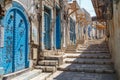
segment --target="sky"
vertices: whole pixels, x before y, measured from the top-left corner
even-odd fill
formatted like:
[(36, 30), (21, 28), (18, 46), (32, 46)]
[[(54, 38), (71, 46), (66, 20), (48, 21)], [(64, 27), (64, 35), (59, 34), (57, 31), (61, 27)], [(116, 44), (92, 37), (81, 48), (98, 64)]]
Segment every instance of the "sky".
[(96, 14), (93, 7), (91, 0), (80, 0), (82, 1), (78, 0), (79, 4), (80, 4), (81, 8), (85, 8), (90, 14), (92, 16), (96, 16)]

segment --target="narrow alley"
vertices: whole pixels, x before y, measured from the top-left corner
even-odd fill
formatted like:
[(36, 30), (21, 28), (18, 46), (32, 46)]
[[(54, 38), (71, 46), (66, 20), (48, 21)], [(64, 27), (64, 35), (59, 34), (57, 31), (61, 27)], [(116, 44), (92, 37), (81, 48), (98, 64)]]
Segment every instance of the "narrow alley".
[(120, 80), (120, 22), (120, 0), (0, 0), (0, 80)]

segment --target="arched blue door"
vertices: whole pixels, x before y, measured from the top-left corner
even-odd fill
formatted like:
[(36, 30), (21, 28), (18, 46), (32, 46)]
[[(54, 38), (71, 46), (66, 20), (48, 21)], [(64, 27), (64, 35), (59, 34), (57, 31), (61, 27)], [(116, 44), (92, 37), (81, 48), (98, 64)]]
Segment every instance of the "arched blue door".
[(44, 32), (45, 30), (44, 35), (44, 41), (45, 49), (50, 50), (51, 48), (51, 41), (50, 28), (50, 16), (46, 11), (44, 14)]
[(28, 33), (29, 23), (25, 13), (20, 9), (16, 7), (13, 7), (9, 9), (6, 14), (4, 20), (4, 42), (3, 57), (3, 62), (4, 60), (3, 66), (5, 70), (5, 74), (20, 70), (26, 68), (28, 64), (28, 40), (29, 42), (28, 37)]

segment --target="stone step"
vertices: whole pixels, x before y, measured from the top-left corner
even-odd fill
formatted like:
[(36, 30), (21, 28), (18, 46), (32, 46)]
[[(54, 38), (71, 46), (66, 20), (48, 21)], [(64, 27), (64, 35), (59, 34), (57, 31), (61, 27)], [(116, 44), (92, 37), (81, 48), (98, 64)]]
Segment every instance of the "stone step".
[(110, 73), (112, 74), (108, 74), (104, 73), (106, 74), (100, 73), (87, 73), (81, 72), (77, 72), (63, 71), (65, 72), (61, 71), (58, 71), (56, 72), (47, 79), (48, 80), (118, 80), (116, 74), (112, 73), (114, 74)]
[(79, 46), (76, 48), (81, 49), (89, 49), (87, 48), (92, 49), (110, 49), (107, 47), (102, 47), (104, 46), (100, 47), (88, 46)]
[(108, 52), (94, 52), (82, 51), (78, 51), (74, 52), (65, 52), (65, 54), (102, 54), (100, 55), (105, 54), (111, 54)]
[(86, 48), (90, 48), (101, 49), (101, 48), (104, 49), (108, 49), (108, 47), (106, 46), (86, 46), (78, 45), (78, 48), (84, 48), (82, 49)]
[[(99, 45), (89, 44), (91, 45), (86, 45), (85, 46), (89, 47), (98, 48), (108, 48), (108, 46), (106, 45)], [(84, 45), (83, 45), (83, 46), (84, 46)]]
[(68, 50), (72, 51), (76, 51), (76, 47), (75, 49), (71, 48), (69, 49), (64, 50), (66, 51), (70, 51)]
[(82, 45), (77, 45), (80, 47), (87, 47), (100, 48), (108, 48), (108, 46), (106, 45), (101, 45), (89, 44), (86, 44)]
[(111, 58), (111, 55), (106, 53), (102, 54), (85, 54), (79, 53), (81, 54), (65, 54), (66, 56), (66, 58), (91, 58), (94, 59), (92, 58), (103, 59), (107, 59)]
[(83, 48), (89, 48), (87, 47), (92, 48), (107, 48), (109, 47), (105, 45), (101, 46), (91, 45), (79, 45), (76, 47)]
[[(17, 71), (13, 73), (8, 73), (10, 74), (3, 75), (3, 80), (10, 80), (21, 75), (22, 74), (30, 71), (30, 68), (25, 68), (25, 69)], [(1, 70), (1, 72), (2, 72), (2, 71)]]
[(81, 52), (86, 53), (84, 52), (89, 53), (109, 53), (109, 51), (99, 51), (101, 50), (93, 51), (95, 50), (91, 51), (87, 51), (81, 50), (76, 50), (76, 52)]
[(109, 52), (109, 50), (103, 50), (97, 49), (99, 50), (95, 49), (77, 49), (77, 51), (102, 51), (107, 52), (105, 51)]
[(41, 66), (58, 66), (58, 61), (56, 60), (43, 60), (41, 61), (40, 61), (37, 63)]
[[(61, 76), (63, 73), (63, 71), (56, 71), (56, 72), (49, 76), (46, 80), (63, 80), (63, 79), (67, 80), (69, 79), (64, 79), (66, 78)], [(59, 77), (59, 78), (58, 79), (58, 77)]]
[(67, 49), (72, 49), (70, 48), (74, 49), (77, 47), (67, 47)]
[(67, 50), (64, 51), (75, 51), (77, 50), (69, 49)]
[(68, 48), (70, 49), (66, 49), (66, 51), (70, 50), (71, 51), (75, 51), (77, 49), (75, 48), (76, 49), (72, 48)]
[[(106, 44), (92, 44), (86, 43), (88, 44), (82, 44), (82, 46), (88, 46), (99, 47), (103, 46), (104, 47), (108, 47), (108, 45)], [(78, 43), (78, 45), (79, 45), (79, 44)], [(80, 45), (81, 45), (81, 44), (80, 43)]]
[(99, 44), (95, 45), (97, 44), (87, 44), (82, 46), (87, 46), (98, 47), (104, 47), (105, 48), (109, 46), (107, 45), (103, 45)]
[(65, 64), (61, 65), (59, 68), (58, 66), (58, 70), (64, 71), (68, 71), (79, 72), (83, 72), (96, 73), (114, 73), (115, 71), (111, 65), (95, 65), (91, 64), (93, 65), (89, 64)]
[(67, 53), (68, 52), (76, 52), (76, 50), (66, 50), (65, 52)]
[(45, 80), (52, 74), (50, 73), (42, 73), (37, 76), (29, 80)]
[(65, 49), (76, 49), (76, 47), (68, 47)]
[(112, 60), (110, 59), (87, 59), (77, 58), (79, 59), (73, 58), (65, 58), (64, 61), (66, 63), (70, 63), (83, 64), (95, 64), (104, 65), (113, 64)]
[(99, 48), (95, 47), (96, 48), (92, 47), (85, 47), (87, 48), (82, 47), (78, 47), (79, 51), (80, 49), (83, 50), (110, 50), (107, 48), (102, 48), (104, 47)]
[(58, 61), (58, 65), (61, 65), (63, 62), (63, 55), (53, 55), (49, 56), (44, 56), (45, 61), (46, 60), (53, 61)]
[(42, 71), (43, 70), (38, 70), (34, 69), (36, 70), (29, 71), (18, 76), (10, 80), (29, 80), (40, 74)]
[(67, 47), (67, 49), (76, 49), (76, 47)]
[(50, 55), (48, 56), (44, 56), (44, 59), (47, 60), (57, 60), (63, 56), (61, 55)]
[(65, 50), (76, 50), (76, 48), (68, 48)]
[(75, 45), (68, 45), (70, 46), (66, 46), (69, 47), (75, 47)]
[(56, 67), (54, 66), (38, 66), (40, 65), (36, 66), (33, 68), (38, 69), (42, 69), (43, 72), (55, 72), (56, 71)]
[(88, 47), (84, 48), (79, 48), (78, 46), (78, 50), (110, 50), (106, 48), (91, 48), (93, 47), (89, 48)]

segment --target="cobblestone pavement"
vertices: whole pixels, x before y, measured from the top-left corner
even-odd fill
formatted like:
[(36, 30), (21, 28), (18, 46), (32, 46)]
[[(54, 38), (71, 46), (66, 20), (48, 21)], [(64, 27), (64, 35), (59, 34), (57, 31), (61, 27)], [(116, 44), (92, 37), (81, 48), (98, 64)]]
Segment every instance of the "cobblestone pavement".
[(88, 41), (86, 44), (78, 46), (75, 52), (75, 49), (71, 49), (75, 47), (73, 46), (74, 47), (69, 47), (66, 52), (65, 55), (64, 59), (64, 63), (57, 68), (57, 72), (56, 72), (47, 79), (48, 80), (117, 80), (117, 78), (115, 70), (113, 66), (114, 66), (114, 65), (111, 59), (111, 56), (108, 49), (107, 43), (103, 41)]

